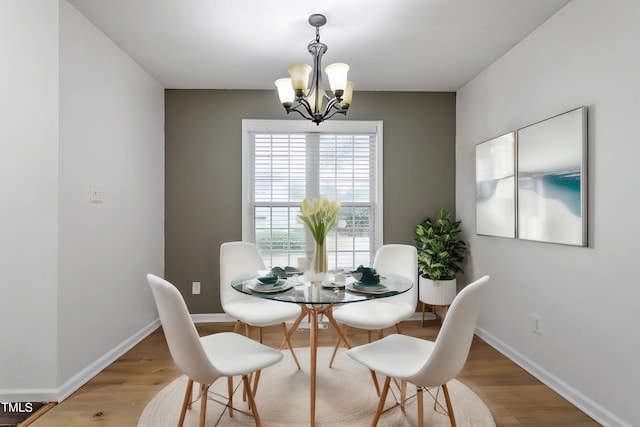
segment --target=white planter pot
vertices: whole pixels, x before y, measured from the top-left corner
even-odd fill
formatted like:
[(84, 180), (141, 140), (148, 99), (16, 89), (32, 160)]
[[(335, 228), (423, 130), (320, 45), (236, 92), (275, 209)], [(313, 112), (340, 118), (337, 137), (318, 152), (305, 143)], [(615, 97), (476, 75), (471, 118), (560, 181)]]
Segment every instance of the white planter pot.
[(447, 306), (451, 304), (456, 296), (457, 290), (456, 279), (435, 281), (421, 277), (420, 275), (419, 280), (419, 297), (420, 301), (426, 304), (438, 306)]

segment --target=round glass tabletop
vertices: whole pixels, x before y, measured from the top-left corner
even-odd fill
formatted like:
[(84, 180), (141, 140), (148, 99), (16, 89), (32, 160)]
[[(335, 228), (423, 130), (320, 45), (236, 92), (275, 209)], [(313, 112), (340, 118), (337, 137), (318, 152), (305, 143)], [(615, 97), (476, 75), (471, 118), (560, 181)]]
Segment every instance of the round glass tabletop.
[(234, 280), (231, 284), (234, 289), (240, 292), (262, 298), (286, 302), (302, 304), (338, 304), (355, 302), (387, 297), (400, 294), (409, 290), (413, 285), (412, 281), (402, 276), (389, 273), (379, 272), (381, 278), (379, 285), (365, 285), (348, 276), (343, 284), (338, 285), (333, 282), (334, 274), (327, 273), (325, 280), (321, 282), (310, 282), (304, 275), (288, 277), (272, 284), (262, 284), (256, 279), (261, 275), (257, 273), (248, 278)]

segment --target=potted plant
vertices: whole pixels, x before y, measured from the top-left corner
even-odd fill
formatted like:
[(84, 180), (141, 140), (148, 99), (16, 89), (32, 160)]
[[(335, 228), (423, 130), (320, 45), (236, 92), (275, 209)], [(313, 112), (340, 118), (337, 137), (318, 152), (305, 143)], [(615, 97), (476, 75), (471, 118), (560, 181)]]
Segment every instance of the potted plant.
[(465, 259), (466, 243), (460, 238), (461, 230), (461, 221), (451, 221), (451, 213), (441, 208), (436, 219), (427, 218), (424, 222), (416, 226), (416, 244), (418, 255), (419, 279), (419, 299), (425, 304), (436, 306), (447, 306), (451, 304), (457, 293), (455, 273), (462, 271), (461, 265)]

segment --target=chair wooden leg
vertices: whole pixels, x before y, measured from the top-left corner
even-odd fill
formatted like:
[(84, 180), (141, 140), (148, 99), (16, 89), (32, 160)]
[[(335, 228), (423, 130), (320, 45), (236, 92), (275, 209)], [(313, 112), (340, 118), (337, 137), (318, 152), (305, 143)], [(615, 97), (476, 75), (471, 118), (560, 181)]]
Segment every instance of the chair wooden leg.
[[(339, 346), (341, 342), (345, 342), (347, 348), (351, 349), (352, 347), (348, 341), (346, 334), (348, 327), (346, 324), (343, 324), (338, 330), (339, 335), (331, 357), (329, 367), (331, 368), (338, 350)], [(371, 369), (370, 372), (373, 381), (377, 396), (380, 396), (380, 389), (375, 372)], [(328, 316), (330, 321), (337, 326), (337, 324), (330, 314)], [(369, 333), (372, 331), (368, 331)]]
[(443, 383), (442, 388), (444, 393), (448, 412), (451, 424), (452, 427), (456, 427), (456, 423), (453, 410), (447, 385)]
[(257, 370), (253, 375), (254, 376), (253, 381), (254, 383), (252, 393), (254, 397), (255, 397), (257, 393), (258, 385), (261, 373), (261, 370)]
[(382, 413), (390, 385), (391, 377), (386, 377), (382, 392), (379, 401), (376, 413), (372, 422), (371, 427), (376, 427), (379, 419)]
[(423, 388), (421, 387), (417, 387), (417, 395), (418, 417), (418, 427), (423, 427), (424, 419), (423, 421), (424, 416), (423, 401)]
[(228, 404), (229, 416), (233, 418), (233, 377), (228, 375), (227, 379), (228, 391)]
[(187, 408), (191, 400), (192, 394), (193, 380), (189, 379), (187, 384), (183, 402), (181, 409), (180, 418), (179, 417), (178, 427), (182, 427), (183, 426)]
[(341, 338), (342, 337), (338, 336), (336, 343), (334, 347), (330, 361), (329, 366), (331, 368), (338, 350), (339, 346), (341, 342)]
[(201, 403), (200, 414), (200, 420), (199, 427), (205, 427), (206, 418), (207, 400), (208, 396), (208, 392), (210, 385), (206, 384), (208, 385), (203, 384), (202, 387)]
[[(247, 392), (246, 388), (243, 382), (242, 393), (242, 399), (243, 401), (247, 401)], [(251, 378), (251, 375), (249, 375), (249, 378)]]
[(404, 411), (405, 406), (407, 390), (407, 381), (402, 379), (400, 388), (401, 398), (401, 407)]
[(401, 325), (402, 324), (398, 323), (395, 325), (397, 333), (399, 334), (403, 334), (402, 327), (401, 329)]
[(375, 371), (371, 370), (370, 369), (370, 374), (372, 378), (376, 392), (376, 396), (380, 396), (380, 390), (379, 385)]
[(247, 395), (250, 407), (253, 414), (256, 427), (261, 427), (261, 424), (257, 408), (255, 402), (253, 394), (251, 391), (251, 387), (249, 378), (247, 375), (243, 375), (242, 378), (244, 386), (247, 391)]
[(424, 303), (422, 303), (422, 314), (421, 327), (425, 326), (424, 325), (424, 321), (425, 311), (426, 304)]
[[(247, 338), (251, 338), (251, 330), (250, 325), (245, 323), (245, 335)], [(242, 395), (243, 401), (245, 401), (247, 400), (247, 392), (246, 388), (243, 387), (243, 397)], [(252, 376), (250, 373), (249, 378), (251, 384), (251, 382)], [(258, 328), (260, 329), (260, 333), (262, 332), (262, 328)]]
[(292, 344), (290, 340), (289, 331), (287, 331), (286, 324), (287, 323), (283, 322), (281, 324), (283, 331), (284, 335), (284, 339), (279, 349), (281, 351), (285, 344), (287, 344), (298, 369), (301, 369), (300, 365), (293, 348)]
[(240, 329), (241, 323), (239, 320), (237, 320), (234, 325), (233, 331), (234, 333), (238, 333), (239, 329)]

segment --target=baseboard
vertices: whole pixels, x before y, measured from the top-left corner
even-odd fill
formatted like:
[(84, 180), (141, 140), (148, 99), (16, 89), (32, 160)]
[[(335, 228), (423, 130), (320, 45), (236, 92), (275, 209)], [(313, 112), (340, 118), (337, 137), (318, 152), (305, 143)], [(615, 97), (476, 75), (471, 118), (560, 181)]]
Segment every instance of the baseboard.
[(58, 398), (58, 390), (55, 388), (35, 388), (33, 389), (0, 389), (0, 402), (55, 402)]
[[(416, 312), (408, 320), (413, 321), (422, 321), (422, 313), (420, 312)], [(425, 312), (424, 315), (424, 320), (435, 320), (436, 316), (431, 312)]]
[(157, 319), (152, 322), (128, 338), (67, 381), (63, 385), (58, 388), (56, 399), (53, 401), (61, 402), (103, 370), (110, 365), (154, 331), (160, 326), (160, 321)]
[(631, 424), (621, 419), (596, 402), (586, 396), (557, 377), (547, 371), (505, 343), (481, 328), (477, 328), (476, 333), (481, 339), (532, 375), (603, 426), (612, 427), (631, 427)]
[(61, 402), (128, 351), (160, 326), (160, 321), (157, 319), (152, 322), (125, 340), (70, 379), (58, 388), (9, 389), (0, 389), (0, 402)]
[(230, 322), (235, 322), (235, 319), (231, 317), (225, 313), (204, 313), (200, 314), (192, 314), (191, 317), (194, 323), (209, 323)]

